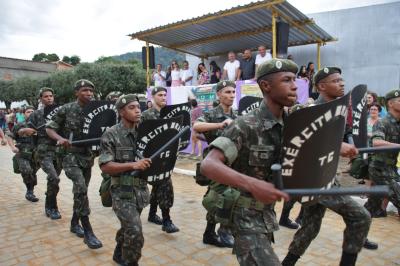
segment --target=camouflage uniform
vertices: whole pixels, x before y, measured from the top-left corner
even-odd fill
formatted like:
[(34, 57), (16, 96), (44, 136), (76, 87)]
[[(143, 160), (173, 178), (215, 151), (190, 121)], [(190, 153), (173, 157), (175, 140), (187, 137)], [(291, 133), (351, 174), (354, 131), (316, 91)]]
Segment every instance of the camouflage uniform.
[[(224, 155), (227, 163), (235, 170), (246, 175), (268, 182), (273, 182), (272, 178), (271, 165), (280, 161), (281, 144), (283, 123), (275, 118), (263, 101), (260, 107), (241, 117), (236, 120), (225, 130), (221, 136), (211, 143), (210, 147), (219, 149)], [(279, 229), (274, 210), (274, 204), (267, 205), (255, 200), (249, 192), (240, 190), (240, 196), (233, 211), (233, 222), (235, 239), (234, 250), (240, 265), (280, 265), (279, 259), (272, 249), (271, 244), (273, 236), (273, 232)]]
[[(310, 206), (302, 206), (303, 210), (302, 225), (295, 235), (289, 247), (289, 253), (299, 257), (303, 255), (313, 239), (317, 236), (320, 230), (321, 224), (327, 208), (341, 215), (346, 225), (344, 232), (343, 244), (342, 247), (343, 251), (349, 254), (356, 254), (361, 251), (361, 249), (365, 243), (371, 222), (371, 218), (367, 210), (349, 196), (330, 196), (319, 199), (318, 202)], [(321, 94), (314, 104), (321, 104), (326, 102)], [(335, 182), (334, 187), (339, 185)]]
[(16, 141), (16, 145), (19, 151), (15, 156), (23, 181), (27, 188), (27, 190), (32, 190), (37, 184), (37, 178), (36, 173), (38, 169), (37, 165), (34, 158), (35, 147), (34, 142), (34, 136), (20, 136), (18, 133), (19, 130), (28, 127), (26, 122), (16, 124), (11, 131), (7, 131), (7, 135)]
[[(234, 120), (237, 116), (237, 112), (232, 109), (230, 114), (225, 114), (223, 109), (221, 105), (218, 105), (217, 107), (210, 110), (196, 120), (196, 122), (215, 123), (220, 123), (229, 118)], [(223, 129), (217, 129), (219, 130), (214, 130), (203, 133), (209, 145), (213, 141), (218, 137), (222, 135)], [(227, 187), (212, 181), (204, 197), (209, 193), (210, 189), (213, 189), (219, 192)], [(207, 222), (215, 224), (215, 212), (207, 212), (206, 218)]]
[[(91, 167), (93, 166), (94, 160), (90, 147), (84, 147), (72, 146), (64, 150), (65, 152), (62, 162), (62, 166), (67, 177), (73, 181), (73, 189), (74, 199), (73, 210), (79, 217), (86, 216), (90, 214), (89, 202), (87, 192), (91, 176)], [(82, 130), (84, 121), (83, 118), (82, 107), (76, 102), (72, 102), (62, 106), (57, 112), (49, 123), (45, 126), (56, 131), (67, 140), (72, 132), (73, 135), (73, 139), (82, 139)]]
[[(140, 216), (141, 210), (149, 204), (149, 193), (146, 181), (138, 178), (134, 178), (128, 174), (121, 174), (117, 176), (112, 176), (112, 183), (111, 192), (114, 211), (121, 223), (121, 227), (116, 234), (117, 250), (122, 248), (122, 259), (127, 263), (137, 263), (141, 256), (141, 251), (144, 244), (144, 240)], [(109, 162), (117, 162), (121, 163), (134, 161), (135, 147), (135, 141), (138, 133), (133, 129), (126, 129), (121, 122), (106, 131), (101, 138), (101, 151), (99, 161), (100, 166)]]
[[(56, 198), (59, 191), (59, 183), (60, 181), (59, 176), (62, 170), (61, 163), (60, 159), (56, 155), (56, 150), (55, 141), (48, 137), (44, 126), (37, 130), (37, 140), (36, 155), (42, 169), (47, 175), (46, 207), (53, 208), (57, 208)], [(44, 117), (44, 109), (40, 109), (33, 112), (29, 117), (28, 122), (32, 123), (36, 129), (37, 128), (47, 123)]]
[[(388, 198), (400, 211), (400, 185), (396, 182), (399, 178), (396, 167), (397, 159), (397, 153), (377, 153), (373, 154), (369, 165), (369, 177), (375, 185), (388, 185), (390, 190)], [(400, 120), (396, 120), (389, 111), (386, 116), (378, 121), (373, 128), (373, 134), (370, 140), (379, 139), (400, 144), (400, 138), (399, 134), (400, 130)], [(381, 209), (381, 197), (369, 197), (367, 204), (371, 209), (376, 210)]]
[[(162, 180), (158, 181), (152, 184), (152, 188), (150, 196), (150, 205), (151, 211), (157, 210), (157, 205), (163, 210), (169, 209), (173, 206), (174, 198), (174, 191), (173, 189), (172, 178)], [(156, 119), (160, 119), (160, 112), (154, 108), (150, 108), (142, 113), (142, 118), (141, 116), (142, 121)]]

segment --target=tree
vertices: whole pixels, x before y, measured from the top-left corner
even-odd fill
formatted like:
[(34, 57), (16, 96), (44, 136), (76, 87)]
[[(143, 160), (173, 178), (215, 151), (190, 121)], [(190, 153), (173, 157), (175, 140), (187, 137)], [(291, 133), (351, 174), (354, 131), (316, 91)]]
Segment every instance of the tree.
[(35, 54), (32, 59), (32, 61), (39, 62), (43, 62), (47, 60), (47, 54), (45, 53), (37, 53), (39, 54)]
[(62, 61), (66, 63), (70, 64), (70, 57), (68, 56), (63, 56)]
[(47, 56), (47, 60), (50, 62), (56, 62), (60, 60), (59, 56), (57, 54), (53, 53), (52, 54), (48, 54)]
[(70, 64), (75, 66), (79, 64), (81, 60), (79, 56), (75, 55), (72, 55), (70, 58)]

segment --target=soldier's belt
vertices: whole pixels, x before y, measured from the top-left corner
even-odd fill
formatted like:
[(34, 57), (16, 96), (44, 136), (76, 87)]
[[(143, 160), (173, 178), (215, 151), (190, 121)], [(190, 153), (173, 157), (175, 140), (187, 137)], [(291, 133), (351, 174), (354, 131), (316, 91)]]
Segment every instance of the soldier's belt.
[(118, 177), (112, 177), (111, 184), (112, 185), (117, 185), (125, 187), (142, 187), (147, 185), (147, 181), (146, 180), (131, 176), (120, 176)]
[(246, 197), (241, 195), (238, 199), (236, 203), (236, 206), (239, 207), (251, 209), (258, 210), (260, 211), (264, 209), (265, 205), (265, 204), (250, 197)]

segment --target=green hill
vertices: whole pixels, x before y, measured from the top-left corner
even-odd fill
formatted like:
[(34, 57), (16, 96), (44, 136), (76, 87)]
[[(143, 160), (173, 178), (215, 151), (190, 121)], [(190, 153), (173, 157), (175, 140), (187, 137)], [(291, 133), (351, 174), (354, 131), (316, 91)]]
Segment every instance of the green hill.
[[(173, 50), (161, 47), (155, 47), (155, 64), (161, 63), (163, 67), (164, 70), (169, 66), (172, 60), (176, 60), (181, 65), (182, 61), (186, 59), (183, 53), (180, 53)], [(111, 57), (115, 59), (122, 61), (128, 61), (132, 59), (138, 60), (141, 64), (142, 60), (142, 55), (141, 51), (139, 52), (131, 52)]]

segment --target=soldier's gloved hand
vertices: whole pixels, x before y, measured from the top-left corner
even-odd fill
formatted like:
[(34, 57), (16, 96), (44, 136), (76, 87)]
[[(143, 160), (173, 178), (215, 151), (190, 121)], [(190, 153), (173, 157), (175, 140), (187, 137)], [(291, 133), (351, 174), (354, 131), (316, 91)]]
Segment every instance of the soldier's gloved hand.
[(253, 178), (252, 179), (250, 185), (250, 191), (249, 191), (253, 196), (256, 199), (266, 204), (269, 204), (274, 202), (283, 199), (286, 201), (290, 200), (289, 199), (289, 195), (275, 188), (274, 185), (265, 181)]
[(340, 153), (341, 156), (351, 158), (357, 155), (358, 154), (358, 150), (357, 149), (354, 145), (343, 142), (342, 142), (341, 146)]
[(11, 149), (13, 153), (18, 153), (19, 151), (20, 150), (16, 147), (14, 147)]
[(132, 165), (132, 169), (135, 170), (145, 170), (151, 166), (151, 159), (147, 158), (145, 158), (140, 160), (136, 162), (133, 162)]
[(61, 146), (65, 146), (63, 147), (67, 148), (71, 146), (71, 144), (68, 139), (63, 138), (57, 141), (57, 145)]

